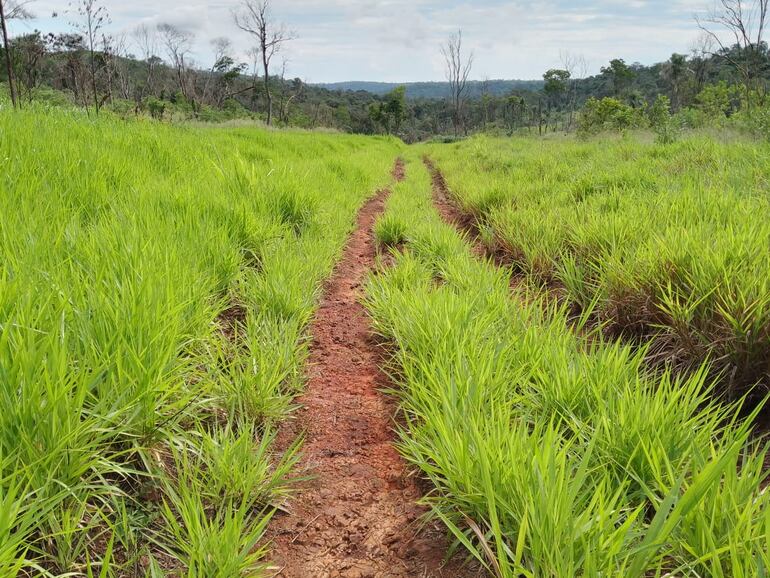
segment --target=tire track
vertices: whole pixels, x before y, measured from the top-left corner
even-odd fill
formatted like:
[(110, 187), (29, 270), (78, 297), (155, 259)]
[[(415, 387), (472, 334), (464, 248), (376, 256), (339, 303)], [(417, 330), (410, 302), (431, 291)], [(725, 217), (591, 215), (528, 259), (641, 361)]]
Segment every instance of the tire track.
[[(313, 476), (286, 505), (288, 513), (276, 515), (272, 523), (272, 576), (288, 578), (374, 578), (457, 577), (470, 576), (456, 564), (443, 565), (449, 543), (437, 524), (421, 528), (420, 518), (426, 511), (415, 503), (422, 495), (418, 481), (410, 475), (406, 464), (393, 445), (395, 403), (379, 391), (390, 384), (378, 366), (382, 356), (370, 330), (370, 321), (360, 300), (363, 282), (374, 264), (376, 252), (372, 229), (377, 218), (383, 211), (390, 191), (382, 190), (359, 211), (357, 225), (329, 282), (311, 329), (313, 340), (309, 360), (308, 383), (295, 418), (282, 427), (278, 446), (287, 447), (300, 432), (306, 435), (299, 472)], [(392, 174), (397, 181), (404, 177), (404, 164), (398, 160)]]

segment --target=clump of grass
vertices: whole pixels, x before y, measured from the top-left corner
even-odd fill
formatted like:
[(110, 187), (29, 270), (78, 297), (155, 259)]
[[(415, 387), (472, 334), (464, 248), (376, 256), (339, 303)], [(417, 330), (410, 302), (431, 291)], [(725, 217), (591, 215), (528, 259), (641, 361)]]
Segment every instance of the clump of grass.
[(259, 571), (266, 548), (259, 542), (269, 518), (285, 496), (295, 447), (282, 458), (273, 455), (274, 425), (292, 409), (291, 399), (302, 386), (302, 365), (307, 351), (306, 326), (315, 309), (320, 289), (345, 241), (360, 204), (386, 182), (399, 148), (395, 141), (355, 137), (127, 122), (104, 116), (86, 123), (81, 113), (30, 106), (23, 111), (0, 110), (0, 165), (0, 403), (0, 576), (247, 576)]
[[(566, 297), (580, 310), (595, 302), (597, 319), (614, 334), (628, 337), (639, 343), (652, 342), (653, 359), (669, 361), (675, 367), (692, 370), (709, 360), (713, 377), (721, 376), (717, 394), (735, 401), (751, 391), (756, 404), (770, 388), (770, 289), (768, 285), (770, 228), (761, 218), (770, 207), (761, 176), (769, 150), (766, 143), (747, 140), (726, 144), (704, 137), (689, 137), (664, 146), (635, 140), (578, 142), (566, 140), (535, 144), (526, 139), (504, 140), (479, 137), (448, 147), (430, 146), (425, 149), (443, 170), (449, 187), (463, 210), (487, 224), (497, 238), (495, 245), (507, 251), (514, 266), (536, 283), (566, 288)], [(500, 200), (489, 205), (490, 196)]]
[(379, 246), (383, 248), (393, 248), (399, 246), (407, 240), (406, 235), (406, 226), (403, 222), (391, 215), (386, 215), (378, 220), (375, 226), (375, 237)]
[(370, 276), (366, 302), (378, 333), (393, 343), (392, 371), (405, 418), (398, 448), (436, 488), (425, 500), (462, 546), (497, 577), (540, 576), (761, 575), (768, 563), (770, 495), (764, 490), (766, 450), (749, 441), (752, 416), (743, 421), (741, 403), (721, 403), (711, 397), (707, 366), (687, 377), (648, 372), (643, 351), (597, 337), (589, 344), (570, 330), (564, 306), (547, 306), (530, 296), (510, 295), (509, 272), (474, 258), (463, 239), (431, 209), (427, 174), (412, 157), (408, 180), (395, 190), (387, 211), (408, 224), (409, 242), (388, 268)]

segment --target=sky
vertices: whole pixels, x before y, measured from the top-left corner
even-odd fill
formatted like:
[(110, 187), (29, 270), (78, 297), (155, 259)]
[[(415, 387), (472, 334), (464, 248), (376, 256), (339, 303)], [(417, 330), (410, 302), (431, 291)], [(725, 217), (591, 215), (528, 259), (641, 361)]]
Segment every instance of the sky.
[[(400, 82), (444, 80), (444, 70), (440, 47), (452, 32), (462, 28), (465, 47), (475, 55), (472, 78), (539, 79), (546, 69), (560, 67), (564, 54), (583, 57), (590, 75), (613, 58), (648, 64), (665, 60), (674, 52), (687, 53), (700, 35), (693, 16), (711, 9), (714, 0), (294, 0), (271, 0), (274, 21), (287, 25), (297, 36), (274, 61), (277, 68), (287, 58), (287, 75), (311, 82), (331, 82), (353, 80)], [(237, 59), (247, 61), (248, 48), (253, 44), (248, 35), (235, 27), (231, 11), (238, 8), (239, 0), (98, 0), (108, 9), (112, 21), (107, 30), (116, 35), (125, 34), (131, 51), (131, 31), (141, 24), (153, 26), (165, 21), (196, 34), (193, 56), (197, 64), (208, 68), (212, 59), (211, 39), (224, 36), (231, 40)], [(67, 31), (76, 15), (68, 11), (69, 0), (36, 0), (28, 5), (37, 18), (33, 21), (13, 23), (12, 34), (36, 28), (45, 31)]]

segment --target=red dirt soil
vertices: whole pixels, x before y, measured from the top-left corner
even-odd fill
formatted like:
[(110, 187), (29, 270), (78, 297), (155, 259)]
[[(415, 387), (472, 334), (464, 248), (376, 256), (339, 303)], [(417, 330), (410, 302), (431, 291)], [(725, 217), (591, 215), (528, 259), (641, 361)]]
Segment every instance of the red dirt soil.
[[(465, 577), (478, 575), (453, 560), (444, 565), (448, 544), (445, 531), (431, 524), (423, 527), (419, 519), (426, 511), (415, 503), (421, 496), (420, 481), (411, 476), (409, 468), (393, 446), (395, 403), (379, 390), (390, 385), (378, 365), (382, 355), (371, 332), (369, 318), (360, 302), (363, 281), (375, 262), (376, 251), (372, 230), (377, 216), (383, 211), (388, 191), (381, 191), (360, 210), (356, 230), (351, 236), (327, 288), (311, 330), (313, 335), (306, 392), (298, 401), (302, 407), (280, 432), (278, 445), (287, 447), (299, 432), (306, 432), (300, 471), (313, 476), (287, 504), (288, 513), (275, 516), (269, 535), (273, 542), (270, 576), (289, 578), (368, 578)], [(392, 175), (399, 181), (404, 175), (404, 166), (399, 160)]]
[(488, 256), (488, 252), (481, 242), (478, 231), (472, 218), (464, 214), (460, 210), (450, 198), (448, 188), (442, 173), (428, 157), (424, 157), (423, 161), (431, 175), (433, 203), (440, 216), (445, 222), (454, 226), (459, 230), (467, 235), (473, 254), (480, 258)]

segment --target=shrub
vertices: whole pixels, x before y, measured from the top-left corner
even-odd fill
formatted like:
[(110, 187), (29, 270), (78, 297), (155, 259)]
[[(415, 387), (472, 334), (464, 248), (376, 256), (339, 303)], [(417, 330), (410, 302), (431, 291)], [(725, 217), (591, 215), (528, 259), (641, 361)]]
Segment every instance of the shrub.
[(644, 126), (645, 121), (639, 110), (632, 107), (614, 98), (604, 98), (600, 100), (589, 98), (581, 112), (578, 123), (578, 131), (582, 134), (595, 134), (605, 130), (620, 131)]
[(145, 102), (145, 107), (152, 117), (158, 120), (162, 120), (165, 112), (167, 103), (154, 97), (149, 97)]
[(731, 98), (734, 91), (730, 88), (724, 80), (715, 85), (708, 85), (697, 95), (696, 100), (698, 104), (698, 108), (710, 119), (717, 120), (725, 118), (731, 112)]

